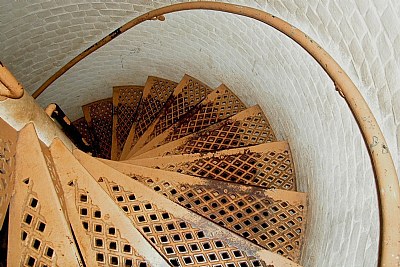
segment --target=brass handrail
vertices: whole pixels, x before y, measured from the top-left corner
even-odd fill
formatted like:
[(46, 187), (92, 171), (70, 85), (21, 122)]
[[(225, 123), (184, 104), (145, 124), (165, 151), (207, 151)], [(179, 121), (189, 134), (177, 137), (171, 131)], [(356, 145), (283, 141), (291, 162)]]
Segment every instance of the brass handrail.
[(380, 251), (379, 260), (380, 266), (400, 266), (400, 191), (398, 179), (392, 158), (382, 132), (378, 125), (376, 120), (366, 102), (359, 91), (346, 73), (327, 52), (307, 35), (283, 20), (263, 11), (253, 8), (232, 4), (216, 2), (187, 2), (172, 5), (153, 10), (131, 20), (96, 43), (74, 58), (47, 80), (32, 96), (36, 98), (53, 82), (78, 62), (129, 29), (145, 21), (157, 19), (163, 20), (165, 14), (180, 11), (198, 9), (220, 11), (249, 17), (269, 25), (286, 35), (305, 49), (321, 66), (333, 81), (337, 90), (347, 103), (357, 121), (366, 144), (372, 161), (379, 198), (381, 221)]
[(24, 90), (22, 86), (11, 73), (0, 61), (0, 97), (18, 99), (22, 97), (24, 93)]

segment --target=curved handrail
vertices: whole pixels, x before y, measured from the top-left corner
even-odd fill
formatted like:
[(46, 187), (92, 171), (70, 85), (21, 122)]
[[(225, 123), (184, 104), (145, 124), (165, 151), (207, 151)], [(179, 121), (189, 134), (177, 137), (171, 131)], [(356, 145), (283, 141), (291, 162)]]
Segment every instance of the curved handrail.
[(9, 98), (18, 99), (22, 97), (24, 93), (24, 90), (22, 86), (11, 73), (0, 61), (0, 97), (5, 97)]
[(400, 266), (400, 191), (398, 179), (392, 158), (382, 132), (378, 125), (376, 120), (366, 102), (359, 91), (346, 73), (330, 55), (306, 34), (281, 19), (263, 11), (248, 7), (220, 2), (187, 2), (163, 7), (146, 13), (128, 22), (99, 41), (74, 58), (47, 80), (33, 95), (36, 98), (53, 82), (82, 59), (106, 44), (124, 32), (145, 21), (155, 19), (163, 20), (165, 14), (186, 10), (197, 9), (220, 11), (249, 17), (269, 25), (286, 35), (305, 49), (321, 66), (333, 81), (337, 90), (347, 103), (353, 114), (360, 128), (371, 158), (374, 171), (379, 199), (381, 220), (380, 253), (379, 258), (380, 266)]

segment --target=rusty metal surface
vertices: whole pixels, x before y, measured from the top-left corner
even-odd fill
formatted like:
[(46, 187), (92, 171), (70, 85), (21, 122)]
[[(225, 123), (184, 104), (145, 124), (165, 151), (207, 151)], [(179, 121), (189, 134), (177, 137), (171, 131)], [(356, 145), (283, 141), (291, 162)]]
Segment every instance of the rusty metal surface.
[(0, 118), (0, 183), (0, 229), (2, 228), (4, 220), (6, 213), (14, 187), (15, 165), (15, 158), (17, 138), (17, 131)]
[(207, 127), (234, 115), (246, 109), (246, 107), (238, 97), (228, 88), (223, 84), (207, 95), (208, 96), (190, 111), (183, 118), (153, 139), (137, 152), (136, 154), (140, 154), (167, 143), (199, 131)]
[(275, 135), (266, 117), (260, 107), (256, 105), (245, 110), (221, 122), (217, 123), (198, 132), (184, 137), (131, 158), (139, 159), (167, 155), (173, 155), (208, 152), (259, 144), (276, 141)]
[(118, 160), (122, 151), (123, 147), (131, 129), (136, 119), (137, 111), (142, 97), (144, 86), (118, 86), (113, 88), (113, 119), (112, 140), (112, 144), (111, 159)]
[[(131, 220), (135, 226), (149, 242), (153, 244), (157, 251), (174, 266), (207, 266), (216, 264), (212, 266), (267, 266), (271, 264), (275, 266), (298, 266), (297, 264), (258, 246), (214, 223), (167, 199), (141, 183), (117, 171), (79, 151), (75, 149), (74, 154), (81, 163), (107, 192)], [(146, 168), (146, 176), (152, 177), (155, 170)]]
[(68, 213), (71, 225), (83, 256), (87, 266), (167, 266), (165, 262), (152, 247), (133, 226), (127, 217), (109, 197), (71, 153), (65, 148), (61, 142), (55, 141), (50, 148), (61, 183), (65, 195), (67, 200), (65, 209)]
[(10, 206), (10, 221), (8, 245), (8, 266), (83, 266), (69, 226), (69, 220), (65, 213), (65, 201), (58, 177), (52, 168), (54, 166), (45, 146), (39, 143), (33, 124), (28, 124), (19, 134), (17, 145), (16, 164), (15, 193), (12, 198)]
[(82, 106), (83, 113), (91, 131), (92, 131), (93, 135), (93, 140), (96, 156), (99, 157), (109, 159), (111, 158), (112, 132), (113, 118), (113, 107), (112, 98), (107, 98), (90, 103), (86, 105)]
[(144, 87), (142, 100), (138, 109), (137, 123), (133, 124), (131, 128), (121, 155), (121, 159), (125, 157), (136, 143), (140, 136), (144, 133), (154, 120), (160, 111), (164, 106), (166, 102), (173, 92), (177, 84), (177, 83), (169, 80), (153, 76), (149, 76)]
[(306, 194), (302, 193), (284, 190), (267, 190), (259, 187), (238, 185), (239, 184), (178, 174), (174, 174), (161, 170), (149, 170), (141, 166), (137, 166), (123, 162), (105, 161), (106, 164), (123, 173), (141, 182), (176, 203), (195, 212), (263, 247), (296, 262), (299, 262), (306, 221)]
[(259, 186), (270, 189), (275, 189), (296, 190), (296, 184), (294, 167), (289, 146), (287, 142), (273, 142), (244, 148), (232, 149), (203, 154), (177, 155), (128, 160), (124, 162), (136, 165), (177, 172), (190, 175), (234, 182), (244, 184)]
[(185, 75), (175, 89), (173, 93), (166, 103), (164, 107), (155, 119), (147, 129), (140, 137), (127, 156), (128, 158), (134, 154), (150, 140), (162, 133), (175, 123), (185, 116), (185, 114), (191, 110), (207, 96), (212, 90), (212, 89), (200, 81), (188, 75)]

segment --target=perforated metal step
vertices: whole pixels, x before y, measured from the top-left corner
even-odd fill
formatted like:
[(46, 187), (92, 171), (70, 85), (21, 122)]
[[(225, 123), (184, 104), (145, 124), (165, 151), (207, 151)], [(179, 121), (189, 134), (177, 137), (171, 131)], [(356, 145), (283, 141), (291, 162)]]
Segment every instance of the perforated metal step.
[(165, 131), (154, 138), (137, 152), (134, 156), (140, 154), (167, 143), (199, 131), (236, 114), (246, 109), (246, 107), (238, 97), (229, 89), (225, 85), (221, 85), (210, 93), (207, 97), (190, 111), (180, 120)]
[(197, 153), (201, 153), (221, 150), (226, 149), (242, 147), (276, 141), (276, 138), (270, 125), (266, 117), (260, 107), (256, 105), (245, 110), (231, 117), (204, 129), (196, 133), (189, 135), (156, 148), (131, 158), (137, 159), (169, 155), (173, 155)]
[(112, 140), (111, 159), (118, 160), (119, 158), (126, 140), (133, 125), (136, 120), (137, 111), (142, 97), (144, 86), (118, 86), (113, 88), (113, 117)]
[(167, 264), (140, 233), (133, 226), (131, 222), (121, 209), (114, 203), (93, 178), (76, 159), (71, 152), (66, 149), (62, 143), (56, 140), (50, 148), (66, 199), (66, 205), (65, 209), (69, 216), (71, 225), (83, 256), (86, 266), (167, 266)]
[(0, 118), (0, 183), (0, 230), (2, 228), (6, 213), (14, 187), (15, 165), (15, 158), (17, 139), (17, 131)]
[(93, 134), (93, 143), (95, 151), (95, 155), (98, 157), (109, 159), (111, 158), (112, 132), (113, 118), (113, 107), (112, 98), (107, 98), (90, 103), (86, 105), (82, 106), (83, 113), (86, 120), (90, 129)]
[(8, 241), (8, 266), (83, 266), (69, 224), (69, 219), (66, 213), (64, 196), (58, 176), (54, 169), (54, 165), (48, 150), (40, 144), (32, 124), (28, 124), (20, 131), (17, 145), (16, 164), (15, 193), (11, 200), (9, 217), (10, 223)]
[[(83, 165), (127, 215), (135, 226), (149, 242), (153, 244), (157, 251), (174, 266), (244, 266), (267, 266), (272, 264), (278, 266), (298, 266), (297, 264), (281, 256), (264, 249), (252, 243), (216, 224), (165, 198), (140, 182), (130, 178), (79, 151), (74, 151), (74, 154)], [(134, 177), (139, 179), (140, 175)]]
[(144, 167), (123, 162), (103, 161), (108, 165), (121, 172), (141, 182), (160, 194), (165, 196), (176, 203), (197, 213), (263, 247), (297, 262), (299, 261), (301, 247), (303, 240), (305, 226), (306, 204), (306, 194), (284, 190), (266, 190), (258, 187), (248, 186), (196, 177), (159, 170), (150, 170)]
[(164, 106), (166, 102), (173, 92), (177, 84), (177, 83), (169, 80), (153, 76), (149, 76), (144, 87), (143, 92), (142, 100), (138, 108), (136, 123), (132, 125), (127, 139), (124, 146), (123, 150), (121, 154), (121, 159), (124, 159), (136, 143), (140, 136), (144, 133), (154, 120), (160, 111)]
[(270, 143), (262, 144), (249, 147), (225, 150), (203, 154), (198, 153), (185, 155), (180, 155), (166, 156), (151, 158), (127, 160), (125, 162), (136, 165), (177, 172), (184, 174), (210, 178), (263, 187), (270, 189), (275, 189), (296, 190), (295, 173), (288, 142), (272, 142)]
[(175, 89), (173, 93), (166, 103), (164, 107), (155, 119), (147, 129), (140, 137), (132, 148), (127, 157), (128, 158), (135, 154), (136, 152), (152, 139), (162, 133), (175, 123), (185, 116), (185, 114), (191, 110), (207, 96), (213, 90), (203, 83), (188, 75), (185, 75)]

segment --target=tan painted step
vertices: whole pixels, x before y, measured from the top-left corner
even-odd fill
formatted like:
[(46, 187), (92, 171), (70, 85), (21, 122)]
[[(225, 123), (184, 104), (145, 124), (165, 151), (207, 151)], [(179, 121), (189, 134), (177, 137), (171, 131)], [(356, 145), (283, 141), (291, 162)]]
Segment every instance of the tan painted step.
[(214, 90), (201, 102), (192, 109), (186, 116), (159, 135), (154, 138), (137, 152), (133, 156), (141, 154), (154, 148), (199, 131), (236, 114), (246, 109), (246, 107), (238, 97), (228, 88), (223, 84)]
[(122, 151), (120, 158), (124, 159), (132, 148), (136, 143), (139, 137), (144, 133), (154, 120), (160, 111), (164, 106), (166, 102), (173, 92), (177, 84), (177, 83), (169, 80), (153, 76), (149, 76), (144, 87), (143, 92), (142, 100), (138, 109), (136, 123), (132, 125), (129, 134)]
[(141, 182), (160, 194), (181, 205), (199, 214), (261, 246), (268, 250), (279, 254), (298, 263), (304, 236), (306, 212), (306, 194), (302, 193), (284, 190), (268, 190), (258, 187), (241, 185), (222, 181), (190, 176), (161, 170), (153, 170), (140, 166), (135, 166), (128, 163), (103, 160), (103, 162), (117, 170)]
[(29, 124), (20, 131), (17, 147), (16, 160), (16, 174), (14, 195), (11, 200), (10, 209), (8, 244), (8, 266), (83, 266), (69, 225), (69, 220), (65, 211), (65, 204), (63, 192), (57, 174), (54, 170), (54, 165), (47, 148), (39, 143), (33, 124)]
[[(169, 266), (165, 261), (132, 224), (131, 222), (121, 209), (114, 203), (93, 178), (77, 160), (72, 154), (60, 141), (55, 140), (50, 148), (66, 199), (66, 207), (74, 233), (87, 266)], [(70, 264), (65, 266), (75, 266)]]
[(198, 132), (184, 137), (156, 148), (132, 158), (138, 159), (168, 155), (173, 155), (208, 152), (259, 144), (276, 141), (276, 138), (266, 116), (257, 104), (221, 122), (217, 123)]
[(0, 117), (0, 183), (0, 229), (2, 229), (4, 220), (10, 200), (14, 187), (15, 165), (15, 158), (17, 139), (17, 131), (4, 121)]
[(123, 147), (128, 136), (131, 128), (136, 119), (137, 111), (142, 97), (144, 86), (117, 86), (113, 88), (113, 120), (112, 137), (111, 160), (118, 160), (122, 151)]
[(92, 146), (93, 144), (93, 134), (90, 129), (85, 118), (83, 117), (80, 118), (72, 122), (73, 126), (75, 126), (82, 137), (88, 145)]
[(175, 123), (185, 116), (185, 114), (191, 110), (207, 96), (212, 90), (212, 89), (200, 81), (188, 75), (185, 75), (175, 89), (173, 93), (166, 103), (165, 106), (156, 118), (143, 134), (140, 137), (132, 148), (127, 157), (129, 158), (148, 142), (155, 137), (162, 133)]
[(299, 265), (281, 256), (264, 249), (198, 215), (167, 199), (138, 181), (134, 180), (97, 160), (78, 150), (74, 150), (74, 154), (82, 164), (125, 212), (144, 237), (154, 244), (155, 248), (173, 265), (178, 266), (215, 266), (261, 266), (299, 266)]
[(83, 113), (89, 127), (93, 134), (93, 143), (96, 154), (96, 156), (103, 158), (110, 159), (111, 157), (112, 134), (113, 116), (113, 107), (112, 98), (107, 98), (90, 103), (82, 106)]
[(182, 155), (175, 155), (150, 158), (128, 160), (124, 162), (136, 165), (177, 172), (184, 174), (245, 184), (259, 186), (269, 189), (275, 189), (296, 190), (295, 172), (290, 150), (289, 146), (287, 142), (272, 142), (248, 147), (225, 150), (203, 154), (199, 153)]

